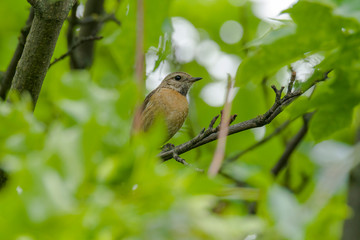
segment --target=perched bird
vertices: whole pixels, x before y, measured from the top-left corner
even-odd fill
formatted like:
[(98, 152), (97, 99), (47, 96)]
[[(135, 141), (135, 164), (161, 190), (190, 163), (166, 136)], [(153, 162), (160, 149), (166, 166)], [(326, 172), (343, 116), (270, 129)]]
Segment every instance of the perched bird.
[(165, 142), (175, 135), (177, 131), (181, 128), (188, 114), (188, 102), (186, 96), (193, 83), (203, 78), (198, 77), (194, 77), (184, 72), (173, 72), (165, 77), (164, 79), (158, 87), (147, 95), (140, 109), (140, 113), (138, 115), (138, 120), (135, 119), (135, 127), (143, 131), (147, 131), (152, 125), (157, 117), (163, 117), (167, 126), (167, 137)]

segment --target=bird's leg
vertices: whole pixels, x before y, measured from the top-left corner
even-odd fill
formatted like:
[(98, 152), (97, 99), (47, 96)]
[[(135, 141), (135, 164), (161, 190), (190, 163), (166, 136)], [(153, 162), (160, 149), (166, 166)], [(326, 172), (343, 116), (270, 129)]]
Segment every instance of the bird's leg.
[(204, 170), (196, 167), (191, 164), (187, 162), (186, 161), (186, 160), (182, 158), (176, 153), (176, 149), (174, 149), (173, 156), (174, 159), (178, 162), (184, 165), (192, 168), (196, 171), (199, 172), (204, 173)]
[(171, 151), (169, 150), (174, 150), (175, 149), (175, 145), (171, 143), (168, 143), (161, 147), (162, 152)]
[(200, 169), (187, 162), (186, 161), (186, 160), (182, 158), (178, 155), (177, 150), (175, 145), (171, 143), (167, 143), (162, 147), (162, 151), (173, 151), (173, 158), (178, 162), (184, 165), (192, 168), (199, 172), (202, 172), (203, 174), (204, 170), (202, 169)]

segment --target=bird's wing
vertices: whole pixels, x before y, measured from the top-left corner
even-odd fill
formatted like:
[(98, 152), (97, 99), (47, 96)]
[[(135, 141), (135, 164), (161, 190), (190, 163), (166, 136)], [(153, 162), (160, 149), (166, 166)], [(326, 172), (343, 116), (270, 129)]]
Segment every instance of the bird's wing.
[(159, 89), (158, 88), (154, 90), (147, 95), (141, 107), (140, 117), (141, 127), (143, 131), (147, 131), (152, 124), (156, 113), (154, 111), (155, 109), (150, 105), (154, 104), (150, 100), (153, 95), (158, 92)]
[(158, 91), (158, 88), (154, 90), (147, 95), (142, 104), (141, 108), (141, 112), (143, 112), (146, 108), (149, 103), (150, 99), (154, 94), (155, 93)]

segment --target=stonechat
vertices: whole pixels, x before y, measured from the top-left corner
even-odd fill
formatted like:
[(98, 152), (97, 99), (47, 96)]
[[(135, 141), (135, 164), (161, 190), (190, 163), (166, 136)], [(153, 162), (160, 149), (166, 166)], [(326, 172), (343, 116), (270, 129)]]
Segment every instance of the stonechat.
[(165, 77), (158, 87), (147, 95), (137, 115), (134, 120), (134, 128), (138, 130), (147, 131), (152, 125), (157, 117), (161, 117), (164, 118), (167, 128), (167, 137), (165, 142), (175, 135), (177, 131), (181, 128), (188, 114), (188, 102), (186, 96), (193, 83), (203, 78), (199, 77), (193, 77), (187, 73), (183, 72), (173, 72)]

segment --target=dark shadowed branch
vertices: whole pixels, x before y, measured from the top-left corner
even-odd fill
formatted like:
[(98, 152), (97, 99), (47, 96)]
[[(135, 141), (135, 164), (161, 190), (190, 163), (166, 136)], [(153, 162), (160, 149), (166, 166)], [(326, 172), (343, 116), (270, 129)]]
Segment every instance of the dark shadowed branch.
[(100, 40), (104, 37), (100, 36), (90, 36), (82, 39), (79, 39), (78, 42), (73, 45), (66, 53), (62, 55), (58, 58), (55, 58), (53, 62), (50, 63), (49, 68), (56, 63), (62, 60), (68, 56), (71, 55), (74, 50), (82, 44), (87, 43), (85, 42), (92, 41)]
[[(68, 50), (70, 50), (74, 44), (74, 43), (77, 39), (77, 36), (75, 32), (75, 28), (77, 27), (79, 19), (78, 19), (76, 14), (79, 6), (79, 2), (77, 1), (76, 1), (73, 6), (71, 10), (70, 15), (68, 19), (68, 26), (66, 36)], [(70, 64), (71, 68), (73, 64), (72, 62), (74, 61), (73, 58), (76, 58), (71, 54), (75, 54), (71, 51), (70, 60)]]
[[(70, 57), (70, 65), (72, 69), (83, 69), (91, 67), (94, 59), (95, 41), (85, 41), (81, 44), (74, 48), (74, 46), (84, 39), (93, 38), (97, 37), (104, 23), (108, 21), (113, 21), (120, 25), (120, 21), (115, 18), (115, 13), (107, 14), (104, 9), (104, 4), (105, 0), (89, 0), (86, 1), (83, 18), (79, 19), (76, 15), (78, 9), (79, 3), (77, 2), (74, 6), (71, 12), (69, 19), (69, 25), (67, 33), (67, 38), (68, 50)], [(76, 34), (78, 29), (80, 29), (78, 34)]]
[(290, 141), (287, 145), (285, 150), (284, 152), (276, 164), (271, 171), (274, 176), (277, 176), (280, 172), (280, 171), (286, 167), (289, 161), (291, 155), (300, 143), (305, 136), (308, 130), (308, 124), (310, 120), (314, 113), (313, 111), (312, 113), (308, 113), (303, 116), (303, 125), (301, 129), (299, 131)]
[[(94, 52), (94, 41), (87, 41), (81, 45), (71, 52), (71, 68), (76, 69), (83, 69), (87, 68), (91, 66), (93, 62)], [(72, 39), (68, 39), (68, 49), (70, 50), (79, 40), (86, 38), (90, 36), (96, 36), (100, 30), (102, 26), (102, 22), (95, 21), (91, 21), (86, 23), (81, 24), (79, 34), (79, 35), (75, 37), (73, 32)], [(104, 0), (88, 0), (85, 5), (84, 16), (85, 20), (87, 18), (101, 17), (104, 13)], [(69, 31), (76, 31), (76, 28), (71, 29), (69, 28)], [(76, 16), (76, 11), (72, 13), (72, 16)], [(77, 26), (73, 24), (68, 27), (71, 27)]]
[(116, 17), (114, 13), (110, 13), (112, 14), (105, 14), (98, 16), (90, 16), (85, 18), (79, 19), (77, 20), (77, 24), (81, 25), (82, 24), (96, 23), (100, 23), (113, 22), (117, 24), (117, 25), (121, 25), (121, 23)]
[(1, 89), (1, 84), (2, 84), (5, 72), (1, 71), (0, 72), (0, 87)]
[(243, 181), (237, 179), (233, 176), (229, 174), (221, 169), (220, 168), (219, 174), (228, 179), (234, 182), (237, 186), (242, 187), (246, 186), (248, 185), (244, 182), (241, 182)]
[[(261, 140), (252, 145), (229, 158), (227, 159), (226, 159), (225, 163), (230, 163), (235, 161), (241, 157), (245, 154), (258, 147), (270, 140), (274, 137), (281, 133), (283, 130), (287, 128), (287, 127), (292, 121), (289, 120), (285, 122), (277, 128), (270, 134)], [(294, 118), (293, 120), (295, 120)]]
[(10, 89), (14, 75), (15, 75), (17, 65), (22, 55), (26, 40), (27, 37), (29, 33), (30, 29), (34, 16), (34, 11), (32, 7), (31, 6), (29, 15), (25, 26), (21, 29), (21, 33), (18, 40), (18, 44), (16, 48), (15, 52), (7, 69), (2, 79), (0, 89), (0, 96), (4, 101), (6, 98), (7, 94)]

